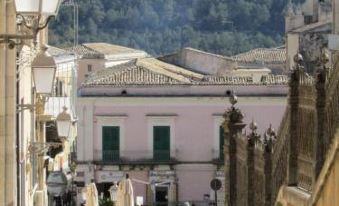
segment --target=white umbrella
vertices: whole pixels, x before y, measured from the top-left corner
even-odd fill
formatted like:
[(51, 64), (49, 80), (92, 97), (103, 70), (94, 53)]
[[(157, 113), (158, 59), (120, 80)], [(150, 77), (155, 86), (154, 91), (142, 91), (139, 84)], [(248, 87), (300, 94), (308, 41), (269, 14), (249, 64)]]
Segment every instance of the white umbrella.
[(84, 205), (89, 206), (99, 206), (98, 199), (98, 194), (97, 189), (95, 183), (91, 183), (87, 186), (86, 191), (86, 204)]
[(117, 201), (117, 193), (118, 187), (116, 183), (114, 181), (113, 184), (109, 189), (108, 192), (109, 190), (110, 196), (112, 201), (115, 202)]
[(117, 198), (117, 206), (134, 206), (134, 199), (133, 188), (131, 180), (128, 178), (121, 180), (118, 187)]

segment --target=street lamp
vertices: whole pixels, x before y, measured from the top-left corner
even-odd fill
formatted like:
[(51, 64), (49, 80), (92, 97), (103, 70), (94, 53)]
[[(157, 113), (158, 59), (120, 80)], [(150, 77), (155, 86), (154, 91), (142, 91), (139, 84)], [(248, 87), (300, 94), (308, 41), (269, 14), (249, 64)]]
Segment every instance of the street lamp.
[[(18, 25), (22, 23), (27, 29), (31, 31), (31, 34), (0, 34), (0, 43), (6, 43), (10, 49), (13, 49), (15, 45), (19, 45), (22, 44), (22, 40), (27, 39), (33, 39), (36, 45), (36, 39), (38, 32), (46, 27), (51, 19), (51, 18), (56, 16), (62, 0), (14, 0), (16, 12), (21, 21)], [(20, 40), (20, 42), (16, 42), (16, 40)]]
[(23, 15), (32, 15), (36, 16), (43, 15), (47, 17), (54, 16), (56, 16), (61, 2), (61, 0), (15, 0), (15, 4), (16, 10), (17, 13)]
[(70, 114), (67, 113), (67, 107), (64, 106), (63, 108), (63, 112), (62, 112), (58, 115), (56, 119), (58, 134), (59, 137), (63, 137), (67, 138), (69, 134), (71, 123), (71, 118)]
[(31, 65), (32, 69), (34, 84), (36, 89), (36, 93), (39, 94), (46, 95), (46, 96), (51, 94), (53, 89), (54, 78), (56, 70), (56, 65), (53, 57), (49, 54), (48, 55), (47, 49), (46, 47), (42, 47), (40, 53), (36, 56)]

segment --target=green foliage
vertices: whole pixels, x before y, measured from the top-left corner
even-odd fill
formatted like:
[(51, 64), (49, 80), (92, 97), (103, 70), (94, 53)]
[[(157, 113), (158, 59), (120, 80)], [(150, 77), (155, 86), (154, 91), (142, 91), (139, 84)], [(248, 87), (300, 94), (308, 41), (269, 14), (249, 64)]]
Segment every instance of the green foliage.
[[(160, 55), (174, 52), (180, 48), (188, 46), (219, 54), (230, 55), (248, 50), (257, 47), (273, 47), (281, 44), (284, 25), (283, 13), (287, 0), (195, 0), (80, 0), (79, 5), (79, 43), (88, 42), (107, 42), (142, 49), (154, 55)], [(50, 43), (61, 47), (73, 45), (73, 8), (62, 6), (56, 21), (53, 21), (50, 27)]]
[(114, 203), (108, 198), (102, 198), (104, 199), (99, 198), (99, 206), (114, 206)]

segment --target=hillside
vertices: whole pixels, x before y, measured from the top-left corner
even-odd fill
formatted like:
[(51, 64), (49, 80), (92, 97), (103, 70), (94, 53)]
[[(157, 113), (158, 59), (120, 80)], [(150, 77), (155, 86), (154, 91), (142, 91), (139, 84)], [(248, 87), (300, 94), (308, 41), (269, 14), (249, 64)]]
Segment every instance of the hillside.
[[(79, 8), (79, 43), (86, 42), (105, 42), (123, 45), (144, 50), (154, 55), (171, 53), (180, 48), (188, 46), (218, 54), (231, 55), (258, 47), (273, 47), (282, 44), (284, 25), (283, 11), (288, 0), (78, 0)], [(73, 45), (73, 8), (62, 6), (56, 20), (51, 23), (49, 36), (51, 44), (63, 47)]]

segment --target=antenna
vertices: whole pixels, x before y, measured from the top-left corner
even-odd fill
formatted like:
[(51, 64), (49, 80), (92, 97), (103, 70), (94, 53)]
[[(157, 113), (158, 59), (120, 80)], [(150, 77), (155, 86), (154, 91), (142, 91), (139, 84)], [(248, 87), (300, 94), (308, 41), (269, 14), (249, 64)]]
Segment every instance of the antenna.
[(78, 5), (77, 0), (64, 0), (60, 6), (69, 7), (73, 7), (73, 25), (74, 32), (73, 37), (73, 46), (79, 45), (78, 44), (78, 37), (79, 25), (78, 21), (79, 21)]

